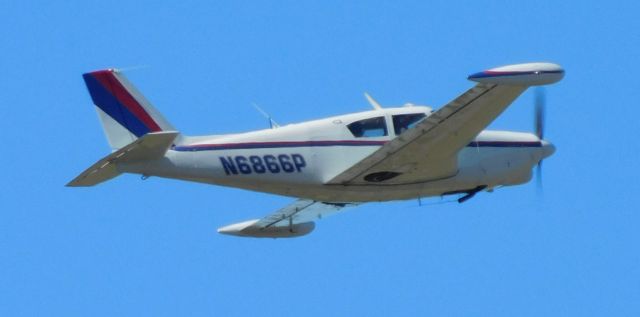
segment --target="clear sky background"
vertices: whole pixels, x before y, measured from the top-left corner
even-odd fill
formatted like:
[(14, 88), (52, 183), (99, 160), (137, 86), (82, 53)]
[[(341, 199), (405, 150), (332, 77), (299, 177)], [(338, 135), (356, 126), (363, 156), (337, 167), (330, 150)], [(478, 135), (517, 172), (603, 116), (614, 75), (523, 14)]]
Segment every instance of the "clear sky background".
[[(0, 1), (0, 126), (4, 132), (0, 184), (0, 316), (355, 316), (424, 315), (447, 316), (640, 316), (639, 115), (640, 6), (634, 1), (467, 1), (361, 2), (126, 1)], [(128, 174), (93, 188), (65, 188), (64, 184), (110, 151), (81, 77), (82, 72), (108, 67), (149, 66), (126, 74), (180, 131), (190, 135), (238, 132), (267, 127), (267, 121), (250, 106), (254, 101), (270, 112), (280, 124), (370, 109), (361, 93), (368, 91), (385, 106), (410, 102), (440, 107), (473, 85), (465, 76), (490, 67), (528, 61), (552, 61), (562, 64), (567, 72), (564, 81), (547, 88), (548, 109), (547, 136), (559, 149), (544, 165), (544, 195), (536, 195), (535, 182), (479, 195), (465, 204), (409, 201), (369, 204), (317, 223), (316, 232), (298, 239), (243, 239), (216, 234), (216, 227), (266, 215), (293, 199), (235, 189), (154, 178), (145, 181)], [(533, 94), (527, 91), (491, 128), (532, 131)]]

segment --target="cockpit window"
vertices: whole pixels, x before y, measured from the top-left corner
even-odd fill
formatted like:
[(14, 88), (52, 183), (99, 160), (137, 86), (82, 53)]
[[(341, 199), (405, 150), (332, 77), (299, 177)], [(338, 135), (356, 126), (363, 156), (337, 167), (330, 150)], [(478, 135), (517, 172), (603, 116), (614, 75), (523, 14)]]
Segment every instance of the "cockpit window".
[(414, 126), (427, 116), (423, 113), (417, 113), (413, 114), (393, 115), (393, 122), (395, 134), (398, 135), (409, 129)]
[(376, 117), (372, 118), (358, 121), (352, 123), (348, 125), (348, 128), (355, 137), (376, 137), (387, 136), (388, 134), (385, 118), (383, 117)]

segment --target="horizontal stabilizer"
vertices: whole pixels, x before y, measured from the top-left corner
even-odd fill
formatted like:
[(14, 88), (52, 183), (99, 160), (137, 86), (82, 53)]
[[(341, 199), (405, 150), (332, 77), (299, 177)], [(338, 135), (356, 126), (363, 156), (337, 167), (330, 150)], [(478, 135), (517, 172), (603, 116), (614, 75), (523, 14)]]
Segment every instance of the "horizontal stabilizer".
[(117, 167), (117, 163), (128, 163), (155, 160), (163, 157), (166, 152), (171, 146), (179, 133), (175, 131), (149, 133), (98, 161), (66, 185), (71, 187), (92, 186), (104, 182), (121, 174)]

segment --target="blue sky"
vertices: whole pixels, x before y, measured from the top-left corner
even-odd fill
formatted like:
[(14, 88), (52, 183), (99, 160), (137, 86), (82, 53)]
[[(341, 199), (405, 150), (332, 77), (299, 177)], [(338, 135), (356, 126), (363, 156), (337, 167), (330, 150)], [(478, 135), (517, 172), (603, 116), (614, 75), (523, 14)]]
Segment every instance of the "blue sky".
[[(398, 3), (369, 1), (265, 2), (217, 1), (190, 2), (40, 2), (4, 1), (0, 3), (1, 72), (0, 123), (5, 135), (0, 190), (0, 316), (137, 316), (358, 315), (531, 316), (631, 316), (640, 314), (640, 293), (638, 133), (640, 26), (637, 2), (567, 1), (488, 2), (420, 1)], [(217, 226), (265, 215), (292, 201), (288, 198), (220, 187), (127, 175), (93, 188), (67, 188), (62, 186), (109, 151), (81, 77), (82, 72), (107, 67), (149, 66), (126, 74), (176, 127), (187, 134), (227, 133), (263, 128), (268, 124), (250, 105), (254, 102), (267, 109), (280, 124), (369, 109), (361, 93), (368, 91), (385, 106), (411, 102), (439, 107), (473, 85), (465, 76), (488, 67), (527, 61), (552, 61), (562, 64), (568, 73), (561, 83), (547, 88), (547, 136), (559, 149), (544, 165), (544, 196), (537, 196), (534, 183), (484, 193), (464, 204), (439, 204), (436, 198), (421, 207), (414, 201), (369, 204), (320, 222), (311, 236), (287, 240), (242, 239), (218, 235)], [(532, 127), (532, 94), (527, 92), (491, 128), (530, 131)]]

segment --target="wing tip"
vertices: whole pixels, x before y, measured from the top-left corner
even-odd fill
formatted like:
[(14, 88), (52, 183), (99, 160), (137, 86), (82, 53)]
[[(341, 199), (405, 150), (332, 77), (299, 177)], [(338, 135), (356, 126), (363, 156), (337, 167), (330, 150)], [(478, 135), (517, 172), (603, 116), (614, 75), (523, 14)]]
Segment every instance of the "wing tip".
[(497, 67), (469, 75), (467, 79), (475, 82), (484, 83), (508, 85), (515, 85), (534, 86), (552, 84), (561, 80), (565, 74), (565, 70), (558, 64), (546, 62), (536, 62), (534, 63), (529, 63), (515, 64)]
[(218, 228), (217, 232), (221, 234), (243, 237), (266, 238), (290, 238), (302, 236), (308, 234), (315, 229), (315, 222), (308, 222), (296, 224), (289, 226), (275, 226), (265, 227), (256, 225), (261, 219), (254, 219), (246, 221), (232, 224)]

